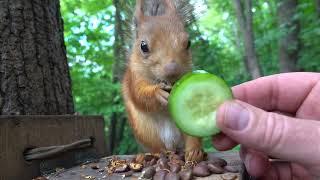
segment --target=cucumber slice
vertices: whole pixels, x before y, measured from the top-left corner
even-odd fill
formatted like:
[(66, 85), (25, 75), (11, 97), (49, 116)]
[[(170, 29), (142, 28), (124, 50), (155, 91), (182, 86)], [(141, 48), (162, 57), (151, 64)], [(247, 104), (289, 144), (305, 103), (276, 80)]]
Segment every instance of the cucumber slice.
[(233, 98), (231, 89), (228, 86), (222, 79), (216, 76), (205, 71), (197, 71), (186, 74), (180, 80), (176, 82), (171, 91), (169, 98), (169, 111), (178, 128), (187, 134), (192, 136), (201, 137), (205, 137), (209, 136), (214, 135), (220, 132), (216, 125), (216, 108), (224, 102)]

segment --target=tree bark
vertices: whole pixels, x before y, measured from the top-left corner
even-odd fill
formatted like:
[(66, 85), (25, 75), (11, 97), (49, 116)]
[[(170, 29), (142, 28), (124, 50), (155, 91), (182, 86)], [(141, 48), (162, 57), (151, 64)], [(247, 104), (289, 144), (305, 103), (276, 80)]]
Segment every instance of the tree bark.
[(243, 8), (243, 6), (241, 2), (241, 0), (234, 0), (235, 7), (239, 26), (242, 34), (244, 38), (245, 52), (245, 61), (247, 69), (251, 76), (251, 78), (255, 79), (261, 77), (261, 70), (259, 66), (258, 60), (255, 49), (254, 38), (253, 25), (252, 18), (253, 20), (252, 7), (252, 1), (250, 0), (245, 0), (245, 8)]
[(317, 12), (319, 19), (320, 17), (320, 0), (315, 0)]
[[(129, 27), (127, 27), (128, 22), (127, 24), (126, 20), (122, 19), (121, 16), (122, 11), (124, 10), (123, 3), (126, 3), (126, 1), (120, 0), (113, 0), (113, 4), (114, 4), (116, 10), (115, 13), (115, 28), (114, 35), (115, 39), (114, 46), (114, 53), (113, 76), (113, 83), (120, 83), (120, 82), (122, 78), (125, 66), (124, 65), (127, 57), (126, 56), (127, 49), (126, 49), (129, 42), (126, 42), (128, 38), (126, 33), (130, 33)], [(121, 140), (122, 139), (118, 138), (123, 136), (118, 133), (123, 133), (119, 130), (123, 129), (123, 127), (118, 127), (124, 125), (121, 121), (120, 122), (121, 116), (118, 112), (113, 112), (110, 119), (109, 133), (109, 140), (108, 151), (112, 154), (115, 148)], [(116, 95), (120, 92), (113, 92), (114, 96), (118, 96)], [(117, 105), (121, 102), (114, 102), (115, 104), (113, 105)]]
[(74, 113), (73, 101), (71, 89), (71, 83), (66, 55), (63, 32), (63, 22), (61, 18), (59, 0), (0, 0), (0, 92), (0, 115), (8, 115), (13, 114), (17, 115), (34, 114), (70, 114)]
[(124, 135), (124, 130), (126, 125), (127, 119), (124, 117), (122, 117), (119, 122), (119, 128), (117, 136), (117, 142), (121, 143), (119, 142), (123, 139)]
[(280, 28), (280, 32), (284, 32), (282, 36), (280, 37), (279, 42), (279, 57), (280, 71), (283, 72), (290, 72), (298, 70), (296, 65), (298, 60), (299, 48), (299, 24), (298, 20), (294, 18), (295, 14), (297, 10), (298, 1), (296, 0), (281, 0), (279, 1), (278, 12), (278, 23)]

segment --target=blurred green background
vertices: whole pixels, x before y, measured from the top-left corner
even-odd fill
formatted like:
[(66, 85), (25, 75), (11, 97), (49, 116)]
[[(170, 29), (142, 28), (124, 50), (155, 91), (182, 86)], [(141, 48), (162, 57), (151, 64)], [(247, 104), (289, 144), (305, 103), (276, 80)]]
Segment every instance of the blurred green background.
[[(233, 86), (257, 77), (252, 71), (257, 70), (259, 76), (265, 76), (282, 72), (293, 71), (320, 71), (320, 0), (271, 0), (267, 1), (261, 0), (234, 0), (230, 1), (220, 0), (207, 0), (205, 1), (190, 1), (193, 10), (194, 21), (187, 27), (191, 36), (194, 65), (195, 69), (204, 69), (225, 79), (229, 85)], [(134, 1), (116, 0), (61, 0), (61, 7), (64, 23), (66, 44), (73, 85), (73, 93), (75, 100), (76, 111), (84, 115), (104, 115), (106, 124), (105, 129), (109, 152), (115, 154), (132, 154), (140, 150), (134, 139), (130, 128), (127, 123), (125, 111), (120, 93), (120, 82), (125, 62), (126, 49), (130, 44), (128, 36)], [(206, 138), (204, 146), (207, 151), (214, 151), (210, 143), (210, 139)], [(252, 41), (247, 41), (250, 36)], [(253, 61), (256, 65), (252, 66)]]

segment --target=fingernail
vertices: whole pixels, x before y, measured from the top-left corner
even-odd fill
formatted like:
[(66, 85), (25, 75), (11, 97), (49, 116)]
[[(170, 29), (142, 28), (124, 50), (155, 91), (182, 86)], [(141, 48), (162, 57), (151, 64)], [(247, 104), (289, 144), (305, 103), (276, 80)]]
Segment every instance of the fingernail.
[(247, 109), (242, 106), (238, 104), (233, 102), (228, 104), (225, 112), (225, 116), (224, 123), (227, 128), (234, 130), (242, 130), (247, 127), (249, 119), (249, 113)]

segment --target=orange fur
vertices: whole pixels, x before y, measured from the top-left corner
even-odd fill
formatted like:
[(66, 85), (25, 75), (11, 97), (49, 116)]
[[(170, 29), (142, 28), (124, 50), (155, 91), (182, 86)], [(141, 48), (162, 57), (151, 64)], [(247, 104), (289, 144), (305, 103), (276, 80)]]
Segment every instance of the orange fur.
[(141, 143), (149, 148), (153, 152), (158, 152), (165, 149), (165, 147), (161, 141), (156, 131), (157, 127), (153, 122), (152, 119), (148, 118), (147, 114), (151, 111), (155, 111), (159, 109), (160, 105), (155, 98), (155, 92), (158, 88), (154, 85), (148, 84), (147, 82), (141, 79), (136, 78), (131, 72), (129, 67), (126, 73), (125, 73), (122, 90), (125, 101), (126, 108), (128, 113), (130, 125), (132, 126), (136, 139)]
[[(161, 104), (157, 98), (157, 93), (162, 90), (158, 81), (164, 81), (171, 85), (184, 74), (192, 69), (191, 53), (188, 47), (188, 35), (185, 31), (183, 23), (175, 12), (174, 6), (170, 0), (164, 0), (169, 12), (161, 16), (144, 16), (141, 12), (143, 1), (139, 0), (137, 2), (136, 14), (138, 29), (137, 35), (130, 57), (129, 62), (122, 84), (122, 92), (130, 124), (133, 130), (135, 136), (138, 141), (152, 152), (159, 152), (165, 150), (176, 150), (185, 144), (186, 156), (187, 160), (201, 160), (203, 156), (200, 139), (184, 135), (177, 129), (172, 121), (167, 109)], [(171, 63), (175, 63), (177, 68), (175, 76), (169, 75), (165, 66)], [(141, 52), (141, 42), (146, 42), (150, 51), (147, 53)]]
[(156, 85), (151, 84), (142, 78), (140, 78), (136, 75), (128, 68), (128, 69), (125, 75), (125, 81), (123, 84), (129, 86), (125, 88), (127, 89), (126, 93), (131, 97), (131, 100), (135, 102), (134, 105), (140, 110), (142, 110), (148, 112), (153, 112), (157, 110), (160, 106), (160, 104), (157, 100), (155, 94), (159, 89), (160, 88)]

